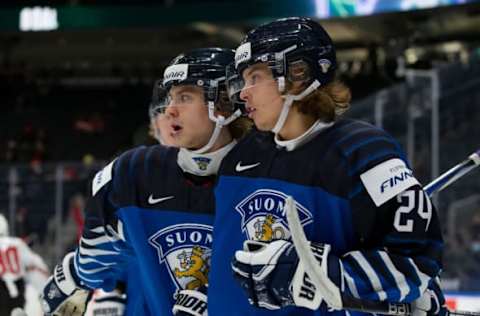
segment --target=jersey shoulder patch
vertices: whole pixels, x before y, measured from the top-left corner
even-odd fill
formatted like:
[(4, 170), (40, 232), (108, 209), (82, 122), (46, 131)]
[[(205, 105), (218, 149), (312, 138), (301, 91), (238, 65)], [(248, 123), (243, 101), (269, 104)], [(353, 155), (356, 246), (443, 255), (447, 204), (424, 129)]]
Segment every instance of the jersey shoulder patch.
[(93, 196), (104, 186), (109, 182), (111, 181), (112, 177), (112, 171), (115, 160), (111, 162), (96, 174), (92, 182), (92, 196)]
[(366, 171), (360, 175), (361, 180), (364, 186), (377, 207), (380, 206), (395, 196), (414, 185), (419, 184), (413, 175), (413, 171), (409, 169), (404, 161), (398, 158), (394, 158), (385, 161)]

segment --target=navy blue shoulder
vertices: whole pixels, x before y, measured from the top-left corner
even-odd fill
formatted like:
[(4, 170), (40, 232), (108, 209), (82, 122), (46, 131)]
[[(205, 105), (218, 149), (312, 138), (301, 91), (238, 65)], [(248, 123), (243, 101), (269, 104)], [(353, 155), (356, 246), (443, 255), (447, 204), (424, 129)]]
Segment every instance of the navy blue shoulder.
[(114, 164), (113, 177), (113, 190), (115, 194), (117, 206), (124, 205), (128, 205), (134, 203), (137, 195), (150, 185), (150, 174), (159, 170), (172, 170), (170, 163), (176, 163), (176, 155), (179, 149), (158, 145), (151, 146), (140, 146), (127, 151), (118, 157)]
[(360, 174), (383, 161), (393, 158), (399, 158), (403, 160), (408, 164), (407, 159), (399, 143), (383, 129), (374, 126), (366, 122), (346, 119), (340, 121), (333, 126), (328, 135), (333, 148), (337, 149), (343, 158), (349, 177)]
[(402, 160), (409, 166), (408, 160), (399, 143), (384, 130), (362, 121), (346, 119), (336, 123), (329, 132), (328, 136), (331, 148), (336, 152), (342, 166), (344, 181), (349, 184), (347, 194), (350, 199), (365, 191), (360, 179), (360, 175), (379, 164), (390, 159), (398, 158)]

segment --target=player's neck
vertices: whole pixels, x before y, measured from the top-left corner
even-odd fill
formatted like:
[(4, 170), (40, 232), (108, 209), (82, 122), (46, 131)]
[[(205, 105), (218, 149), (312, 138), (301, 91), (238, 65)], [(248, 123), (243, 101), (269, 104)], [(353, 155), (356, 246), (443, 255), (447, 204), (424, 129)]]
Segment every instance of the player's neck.
[(314, 124), (316, 120), (312, 116), (304, 114), (299, 112), (296, 107), (292, 107), (289, 113), (284, 125), (278, 134), (279, 139), (284, 140), (291, 140), (296, 138), (302, 135)]
[(233, 141), (233, 138), (230, 133), (228, 129), (228, 127), (224, 127), (220, 133), (219, 137), (218, 138), (214, 144), (206, 153), (209, 153), (214, 152), (220, 149), (229, 144)]

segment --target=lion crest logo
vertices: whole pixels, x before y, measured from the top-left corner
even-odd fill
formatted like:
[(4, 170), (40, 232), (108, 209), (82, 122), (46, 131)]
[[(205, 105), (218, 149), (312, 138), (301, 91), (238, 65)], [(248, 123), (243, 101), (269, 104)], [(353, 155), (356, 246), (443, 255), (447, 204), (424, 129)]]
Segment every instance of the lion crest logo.
[(186, 284), (186, 289), (191, 290), (196, 289), (208, 283), (207, 275), (208, 275), (209, 268), (207, 264), (204, 259), (205, 250), (198, 246), (194, 246), (191, 252), (182, 251), (178, 256), (180, 264), (180, 269), (176, 266), (174, 273), (177, 278), (194, 278), (190, 281)]
[(257, 219), (254, 225), (255, 229), (255, 239), (261, 241), (271, 241), (275, 239), (285, 239), (286, 232), (285, 232), (284, 228), (280, 226), (274, 227), (276, 221), (273, 215), (269, 214), (263, 219), (265, 220)]
[(172, 280), (176, 285), (178, 290), (185, 289), (194, 290), (208, 283), (208, 274), (210, 266), (212, 240), (212, 227), (207, 225), (197, 224), (180, 224), (167, 227), (157, 232), (149, 238), (149, 243), (157, 249), (160, 265), (166, 265)]
[(207, 170), (208, 165), (210, 164), (211, 160), (210, 158), (202, 157), (194, 157), (193, 159), (196, 163), (197, 164), (199, 169), (203, 171)]
[[(248, 239), (262, 241), (270, 241), (278, 239), (290, 239), (290, 234), (286, 217), (286, 212), (284, 208), (287, 195), (279, 191), (268, 189), (259, 189), (248, 196), (239, 203), (235, 208), (238, 213), (242, 216), (241, 226)], [(313, 217), (310, 211), (306, 207), (295, 201), (302, 225), (307, 225), (313, 221)]]

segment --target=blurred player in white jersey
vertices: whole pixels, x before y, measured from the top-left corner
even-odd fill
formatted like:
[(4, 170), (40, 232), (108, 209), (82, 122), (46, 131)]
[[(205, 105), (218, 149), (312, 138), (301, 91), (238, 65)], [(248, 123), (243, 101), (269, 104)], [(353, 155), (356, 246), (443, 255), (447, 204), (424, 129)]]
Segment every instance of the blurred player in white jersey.
[(7, 219), (0, 213), (0, 315), (9, 316), (15, 307), (23, 308), (26, 302), (25, 291), (26, 283), (30, 284), (40, 293), (47, 280), (49, 274), (48, 269), (42, 258), (31, 250), (23, 240), (19, 238), (9, 236), (9, 229)]

